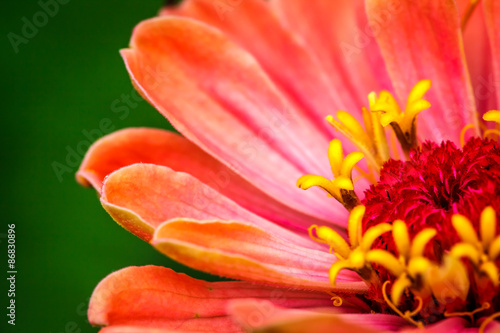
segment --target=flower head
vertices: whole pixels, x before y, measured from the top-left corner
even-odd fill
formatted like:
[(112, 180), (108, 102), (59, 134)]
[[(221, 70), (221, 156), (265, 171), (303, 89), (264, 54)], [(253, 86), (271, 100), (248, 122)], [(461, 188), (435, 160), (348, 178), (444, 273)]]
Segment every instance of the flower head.
[(500, 7), (496, 1), (402, 0), (333, 1), (329, 0), (187, 0), (178, 6), (162, 9), (160, 16), (143, 22), (135, 28), (129, 48), (121, 51), (134, 86), (183, 135), (147, 128), (126, 129), (101, 138), (89, 150), (76, 176), (80, 183), (96, 187), (102, 205), (115, 221), (166, 255), (190, 267), (239, 281), (206, 283), (158, 266), (132, 267), (111, 274), (98, 285), (90, 301), (89, 320), (107, 332), (181, 332), (194, 331), (227, 332), (257, 331), (262, 332), (347, 332), (364, 330), (409, 331), (419, 328), (440, 331), (496, 331), (500, 308), (499, 266), (500, 242), (500, 130), (500, 91), (495, 84), (500, 78)]

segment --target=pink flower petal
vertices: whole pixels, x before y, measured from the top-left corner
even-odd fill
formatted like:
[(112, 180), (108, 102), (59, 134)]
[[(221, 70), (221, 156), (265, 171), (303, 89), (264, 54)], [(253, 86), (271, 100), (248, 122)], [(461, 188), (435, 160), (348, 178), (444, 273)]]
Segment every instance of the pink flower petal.
[[(281, 306), (303, 308), (319, 306), (325, 306), (330, 303), (329, 296), (324, 293), (286, 290), (256, 285), (243, 282), (219, 282), (211, 283), (191, 278), (183, 274), (179, 274), (167, 268), (152, 266), (143, 267), (129, 267), (113, 273), (100, 282), (93, 293), (90, 302), (88, 314), (89, 320), (93, 325), (111, 326), (103, 332), (137, 332), (135, 329), (143, 328), (144, 332), (157, 333), (171, 330), (177, 332), (239, 332), (243, 331), (227, 316), (226, 310), (228, 301), (236, 299), (255, 298), (264, 299)], [(115, 326), (125, 329), (120, 331)]]
[[(474, 11), (469, 19), (463, 34), (465, 52), (472, 85), (477, 106), (478, 113), (481, 115), (489, 110), (497, 108), (495, 89), (496, 91), (494, 75), (492, 69), (492, 57), (490, 45), (486, 28), (483, 1), (479, 1)], [(459, 15), (463, 16), (471, 2), (470, 0), (458, 0), (457, 2)]]
[(497, 1), (489, 0), (485, 0), (483, 4), (490, 45), (491, 47), (493, 67), (487, 80), (493, 83), (488, 86), (490, 94), (494, 94), (496, 91), (496, 104), (492, 108), (496, 109), (500, 108), (500, 41), (500, 3)]
[(378, 314), (357, 314), (341, 313), (342, 308), (337, 308), (337, 310), (331, 308), (306, 310), (284, 309), (276, 306), (264, 300), (236, 300), (229, 303), (229, 311), (235, 319), (241, 325), (249, 332), (318, 333), (382, 332), (397, 330), (408, 325), (406, 321), (398, 316)]
[(396, 331), (409, 333), (428, 332), (438, 333), (442, 332), (453, 333), (477, 332), (478, 328), (466, 328), (469, 324), (465, 319), (457, 317), (442, 320), (434, 324), (429, 325), (422, 329), (412, 326), (404, 319), (396, 315), (370, 314), (343, 312), (343, 307), (338, 308), (310, 309), (283, 309), (264, 300), (260, 301), (254, 300), (234, 300), (229, 303), (229, 311), (237, 321), (249, 332), (255, 332), (312, 333), (330, 333), (334, 327), (336, 332), (392, 332)]
[(376, 42), (372, 36), (365, 12), (363, 0), (343, 1), (319, 0), (312, 1), (304, 0), (272, 0), (271, 4), (282, 21), (297, 37), (304, 46), (312, 51), (320, 63), (323, 72), (330, 79), (336, 103), (324, 110), (325, 114), (334, 114), (337, 110), (344, 109), (353, 114), (361, 117), (361, 107), (368, 105), (367, 95), (372, 91), (378, 91), (382, 89), (391, 89), (391, 84)]
[(179, 6), (174, 8), (168, 7), (163, 10), (163, 15), (180, 15), (196, 19), (218, 28), (251, 53), (256, 59), (280, 90), (298, 106), (307, 111), (307, 115), (325, 129), (328, 137), (332, 136), (330, 127), (323, 118), (339, 109), (343, 109), (357, 104), (353, 104), (349, 92), (344, 85), (335, 85), (334, 79), (325, 73), (324, 69), (314, 54), (314, 50), (300, 42), (293, 32), (281, 23), (269, 3), (261, 0), (247, 0), (227, 4), (217, 3), (211, 0), (188, 0), (182, 2)]
[(302, 233), (298, 235), (252, 213), (187, 173), (174, 171), (167, 167), (151, 164), (135, 164), (118, 170), (108, 176), (104, 182), (102, 190), (101, 202), (104, 207), (117, 223), (144, 240), (149, 241), (155, 228), (165, 221), (180, 218), (189, 218), (201, 220), (211, 219), (245, 221), (281, 235), (289, 241), (310, 248), (325, 248), (311, 240), (308, 235)]
[(313, 216), (345, 225), (347, 213), (335, 201), (327, 199), (322, 192), (301, 191), (295, 187), (296, 180), (305, 173), (328, 174), (329, 166), (325, 155), (329, 140), (319, 128), (317, 122), (311, 122), (309, 117), (293, 106), (276, 88), (260, 67), (256, 60), (218, 31), (203, 24), (188, 19), (165, 17), (148, 20), (138, 25), (134, 31), (130, 49), (121, 51), (136, 88), (187, 138), (224, 163), (272, 197)]
[(396, 92), (404, 103), (414, 83), (422, 79), (431, 79), (433, 87), (426, 96), (432, 105), (431, 109), (420, 115), (418, 124), (422, 139), (432, 139), (439, 142), (446, 138), (458, 143), (461, 129), (469, 123), (477, 123), (476, 107), (465, 60), (459, 18), (455, 2), (451, 0), (438, 1), (430, 0), (415, 1), (409, 0), (367, 0), (367, 11), (372, 27), (384, 58)]
[[(330, 290), (334, 289), (329, 282), (328, 269), (335, 260), (334, 256), (322, 250), (316, 250), (308, 249), (282, 238), (271, 230), (240, 222), (219, 221), (172, 220), (158, 226), (151, 243), (161, 252), (175, 260), (193, 268), (214, 274), (236, 279), (276, 284), (289, 287), (322, 290)], [(338, 279), (336, 290), (348, 290), (352, 292), (361, 292), (366, 291), (366, 285), (354, 274), (347, 272)]]
[(85, 157), (77, 174), (77, 180), (83, 185), (92, 185), (101, 193), (102, 183), (106, 176), (123, 167), (138, 163), (148, 163), (167, 166), (175, 171), (186, 172), (243, 207), (265, 218), (288, 226), (295, 230), (306, 230), (311, 224), (329, 224), (330, 222), (318, 220), (284, 205), (266, 194), (186, 139), (175, 133), (163, 130), (143, 128), (131, 128), (115, 132), (102, 138), (92, 145)]

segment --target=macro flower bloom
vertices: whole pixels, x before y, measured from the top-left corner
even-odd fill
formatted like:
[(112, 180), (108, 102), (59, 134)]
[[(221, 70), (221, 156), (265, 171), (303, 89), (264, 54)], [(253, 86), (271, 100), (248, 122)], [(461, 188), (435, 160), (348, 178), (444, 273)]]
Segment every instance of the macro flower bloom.
[(163, 114), (183, 136), (159, 129), (137, 128), (121, 130), (97, 141), (89, 150), (76, 176), (81, 185), (91, 185), (99, 192), (101, 204), (116, 222), (174, 260), (196, 269), (238, 281), (208, 283), (156, 266), (130, 267), (111, 274), (97, 286), (90, 301), (89, 320), (94, 325), (107, 326), (100, 332), (350, 332), (361, 331), (500, 332), (499, 262), (500, 248), (500, 131), (500, 88), (500, 2), (492, 0), (351, 0), (186, 0), (180, 6), (164, 8), (158, 17), (140, 23), (133, 32), (130, 48), (120, 51), (136, 90)]

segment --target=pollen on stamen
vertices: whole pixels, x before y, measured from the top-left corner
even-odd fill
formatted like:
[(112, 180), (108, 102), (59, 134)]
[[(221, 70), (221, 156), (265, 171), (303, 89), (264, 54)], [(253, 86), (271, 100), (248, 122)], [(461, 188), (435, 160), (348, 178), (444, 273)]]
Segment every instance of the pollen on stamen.
[(413, 87), (408, 97), (404, 111), (403, 112), (398, 103), (392, 94), (386, 91), (380, 92), (379, 96), (372, 93), (370, 109), (374, 112), (381, 112), (380, 119), (382, 126), (386, 127), (390, 125), (399, 141), (403, 150), (408, 158), (410, 149), (416, 148), (418, 144), (417, 137), (417, 117), (420, 112), (427, 109), (431, 106), (429, 102), (423, 98), (431, 86), (431, 80), (421, 80)]
[[(363, 174), (373, 183), (372, 170), (379, 174), (382, 166), (390, 157), (390, 148), (388, 144), (386, 127), (393, 129), (390, 134), (391, 144), (395, 136), (407, 158), (411, 149), (417, 147), (417, 115), (422, 111), (430, 107), (430, 103), (423, 98), (431, 86), (431, 80), (420, 80), (413, 88), (408, 96), (404, 112), (395, 98), (389, 91), (382, 91), (378, 94), (372, 91), (368, 96), (368, 107), (362, 107), (364, 128), (359, 121), (348, 112), (341, 110), (336, 113), (336, 119), (332, 115), (325, 117), (327, 121), (348, 140), (354, 144), (364, 155), (368, 164), (369, 172)], [(393, 147), (395, 157), (399, 154), (397, 147)]]
[(305, 175), (297, 180), (297, 186), (302, 189), (306, 190), (314, 186), (318, 187), (326, 191), (328, 195), (334, 198), (342, 204), (346, 209), (350, 210), (359, 204), (359, 199), (354, 190), (354, 183), (352, 177), (352, 172), (356, 165), (364, 156), (361, 152), (353, 152), (344, 157), (341, 140), (335, 139), (330, 142), (328, 153), (328, 157), (334, 179), (332, 180), (320, 175)]

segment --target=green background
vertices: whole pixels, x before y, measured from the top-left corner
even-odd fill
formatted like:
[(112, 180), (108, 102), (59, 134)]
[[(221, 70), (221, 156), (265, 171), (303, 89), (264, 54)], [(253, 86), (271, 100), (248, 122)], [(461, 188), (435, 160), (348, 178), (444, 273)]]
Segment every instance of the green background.
[[(7, 36), (12, 33), (22, 36), (23, 16), (31, 22), (34, 15), (42, 10), (37, 1), (2, 1), (2, 50), (1, 54), (2, 78), (2, 175), (1, 226), (0, 237), (2, 277), (7, 273), (6, 224), (15, 223), (17, 241), (16, 326), (7, 325), (6, 309), (8, 305), (6, 277), (2, 278), (1, 332), (41, 332), (60, 333), (97, 332), (87, 322), (85, 313), (91, 293), (96, 284), (109, 273), (127, 266), (153, 264), (167, 266), (194, 276), (211, 278), (174, 263), (147, 244), (118, 226), (101, 207), (95, 191), (79, 186), (74, 179), (77, 164), (83, 156), (79, 153), (87, 140), (83, 131), (95, 132), (104, 118), (110, 119), (114, 130), (134, 126), (170, 128), (168, 122), (144, 100), (129, 108), (129, 115), (124, 119), (120, 119), (121, 113), (113, 113), (112, 103), (131, 93), (133, 87), (117, 50), (127, 47), (133, 27), (140, 21), (156, 15), (163, 2), (158, 0), (124, 0), (88, 1), (72, 0), (59, 7), (57, 14), (50, 18), (26, 44), (20, 44), (17, 54)], [(54, 161), (68, 168), (57, 176), (54, 170)], [(67, 161), (67, 154), (72, 150), (78, 155)]]

